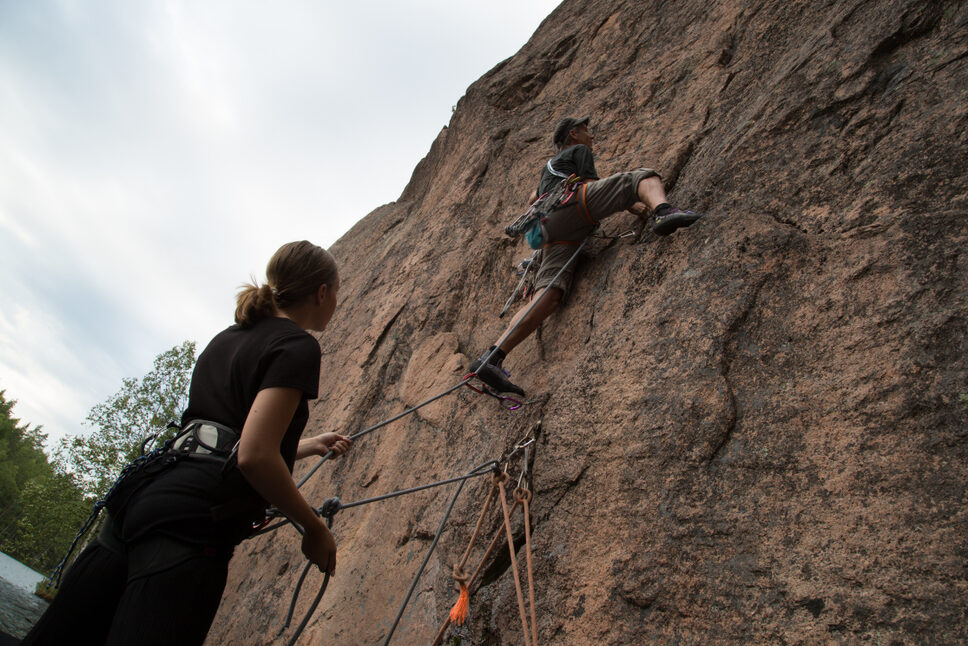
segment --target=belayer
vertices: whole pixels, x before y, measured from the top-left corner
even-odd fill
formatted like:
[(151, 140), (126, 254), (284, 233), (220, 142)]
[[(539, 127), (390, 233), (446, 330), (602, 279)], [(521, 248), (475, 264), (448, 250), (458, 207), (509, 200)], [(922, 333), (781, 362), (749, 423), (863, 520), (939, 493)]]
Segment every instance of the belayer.
[(561, 119), (554, 132), (553, 143), (558, 153), (542, 167), (537, 190), (531, 195), (532, 209), (542, 206), (526, 235), (532, 247), (539, 249), (531, 264), (533, 299), (515, 314), (497, 345), (489, 349), (469, 367), (482, 381), (498, 391), (525, 394), (521, 388), (510, 381), (501, 364), (511, 351), (537, 329), (540, 324), (557, 309), (572, 282), (575, 263), (570, 262), (577, 248), (597, 227), (601, 220), (616, 212), (627, 210), (645, 220), (652, 213), (653, 231), (659, 235), (667, 235), (698, 220), (703, 215), (669, 205), (660, 175), (652, 169), (642, 168), (599, 179), (594, 163), (593, 148), (594, 137), (589, 125), (590, 117)]
[(306, 241), (283, 245), (268, 262), (266, 285), (245, 285), (237, 296), (236, 324), (216, 335), (199, 357), (192, 376), (188, 406), (182, 418), (182, 430), (164, 453), (122, 479), (107, 500), (109, 515), (101, 532), (70, 567), (52, 604), (23, 641), (24, 646), (60, 644), (125, 646), (202, 645), (218, 608), (233, 550), (264, 517), (269, 503), (303, 528), (302, 552), (323, 571), (334, 573), (337, 547), (330, 531), (298, 490), (291, 475), (294, 460), (329, 452), (340, 455), (350, 448), (350, 439), (332, 432), (300, 440), (308, 418), (308, 400), (318, 397), (321, 350), (316, 340), (307, 330), (324, 330), (335, 312), (340, 281), (335, 261), (327, 251)]

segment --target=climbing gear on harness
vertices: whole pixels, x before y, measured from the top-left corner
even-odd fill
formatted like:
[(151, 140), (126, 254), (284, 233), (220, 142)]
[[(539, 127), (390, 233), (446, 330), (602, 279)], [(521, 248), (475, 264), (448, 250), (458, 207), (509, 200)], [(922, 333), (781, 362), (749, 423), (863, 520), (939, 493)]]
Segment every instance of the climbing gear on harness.
[(552, 168), (549, 159), (548, 166), (551, 173), (563, 178), (554, 188), (541, 196), (533, 203), (525, 213), (519, 216), (509, 225), (505, 229), (505, 233), (510, 237), (515, 238), (523, 233), (527, 242), (532, 249), (539, 249), (549, 240), (544, 227), (544, 223), (550, 213), (571, 203), (577, 191), (583, 182), (582, 178), (576, 175), (565, 176)]
[(226, 472), (237, 449), (240, 433), (229, 427), (214, 421), (198, 419), (194, 419), (186, 423), (174, 437), (164, 443), (158, 453), (130, 471), (127, 466), (115, 486), (105, 499), (107, 509), (120, 522), (123, 511), (131, 497), (147, 484), (159, 473), (171, 467), (180, 460), (186, 459), (198, 461), (212, 462), (222, 465), (222, 476)]
[[(478, 388), (468, 381), (463, 384), (476, 393), (488, 395), (499, 400), (502, 406), (510, 411), (514, 411), (520, 408), (524, 404), (519, 400), (506, 396), (494, 391), (486, 382), (483, 388)], [(469, 379), (475, 375), (471, 373), (464, 378)]]
[(654, 214), (653, 231), (658, 235), (664, 236), (669, 235), (678, 229), (690, 226), (704, 216), (698, 213), (666, 204), (657, 206)]
[[(94, 524), (102, 509), (106, 508), (115, 520), (119, 521), (126, 505), (130, 498), (162, 471), (174, 465), (178, 460), (187, 458), (225, 463), (231, 453), (233, 446), (237, 445), (239, 434), (229, 427), (207, 420), (191, 420), (174, 436), (147, 454), (143, 454), (124, 467), (104, 497), (95, 503), (91, 513), (76, 535), (65, 555), (47, 579), (48, 585), (59, 585), (65, 566), (82, 538)], [(168, 428), (179, 428), (173, 422)], [(142, 449), (147, 448), (147, 439), (142, 445)]]

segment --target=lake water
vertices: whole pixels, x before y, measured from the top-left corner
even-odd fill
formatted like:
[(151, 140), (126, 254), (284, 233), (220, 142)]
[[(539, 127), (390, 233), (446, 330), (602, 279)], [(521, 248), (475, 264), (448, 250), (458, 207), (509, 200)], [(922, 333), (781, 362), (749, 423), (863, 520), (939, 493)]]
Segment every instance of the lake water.
[(16, 586), (23, 588), (32, 593), (39, 582), (45, 578), (45, 575), (37, 572), (4, 553), (0, 552), (0, 578)]
[(0, 630), (19, 639), (23, 637), (47, 607), (47, 602), (33, 594), (36, 584), (45, 577), (5, 554), (0, 553)]

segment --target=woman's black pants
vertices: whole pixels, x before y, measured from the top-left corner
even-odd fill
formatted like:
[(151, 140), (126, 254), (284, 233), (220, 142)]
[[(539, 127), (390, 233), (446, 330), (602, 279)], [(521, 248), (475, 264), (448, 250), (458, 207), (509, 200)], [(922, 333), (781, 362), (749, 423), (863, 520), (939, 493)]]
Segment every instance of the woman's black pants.
[(130, 547), (98, 539), (82, 552), (65, 575), (58, 593), (51, 605), (22, 642), (22, 646), (68, 645), (73, 646), (189, 646), (202, 645), (216, 612), (224, 589), (230, 553), (218, 553), (174, 541), (166, 537), (150, 537)]

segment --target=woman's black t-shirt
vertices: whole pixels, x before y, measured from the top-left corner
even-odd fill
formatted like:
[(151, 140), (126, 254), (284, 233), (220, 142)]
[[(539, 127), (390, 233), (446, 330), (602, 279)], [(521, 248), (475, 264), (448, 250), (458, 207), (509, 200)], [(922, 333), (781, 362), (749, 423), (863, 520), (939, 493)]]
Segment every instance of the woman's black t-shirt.
[[(182, 420), (183, 424), (195, 419), (215, 421), (241, 432), (250, 408), (259, 391), (273, 387), (296, 388), (304, 393), (279, 449), (288, 466), (292, 469), (299, 440), (308, 418), (308, 399), (317, 398), (320, 364), (320, 349), (316, 340), (289, 319), (272, 317), (245, 328), (235, 325), (218, 334), (200, 355), (193, 373), (189, 394), (189, 403)], [(125, 512), (121, 536), (125, 541), (133, 541), (151, 532), (165, 534), (188, 542), (215, 545), (235, 544), (249, 534), (251, 523), (261, 520), (266, 504), (235, 467), (222, 474), (222, 465), (186, 459), (158, 475), (134, 497)]]

